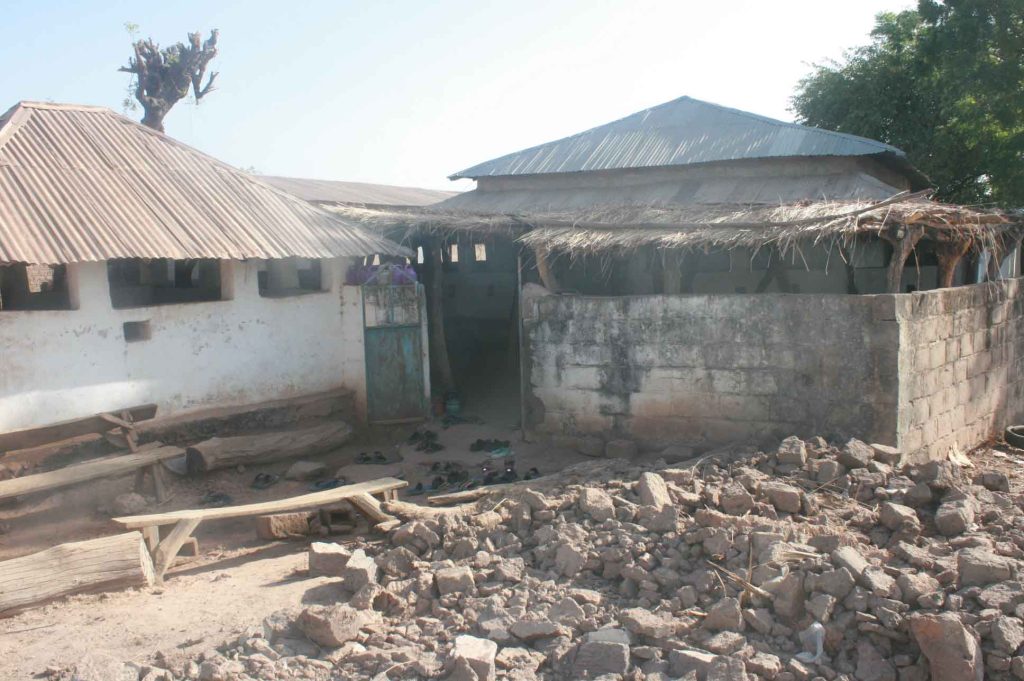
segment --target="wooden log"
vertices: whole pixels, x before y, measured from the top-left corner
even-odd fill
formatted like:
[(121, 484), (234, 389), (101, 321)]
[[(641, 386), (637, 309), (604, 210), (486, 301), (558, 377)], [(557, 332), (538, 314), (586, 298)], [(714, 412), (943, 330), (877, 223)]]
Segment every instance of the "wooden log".
[(887, 272), (887, 293), (900, 293), (903, 272), (906, 261), (924, 235), (924, 230), (919, 228), (914, 230), (907, 229), (903, 234), (892, 237), (882, 234), (881, 236), (893, 245), (893, 252)]
[(351, 496), (348, 500), (349, 503), (373, 522), (375, 527), (384, 531), (397, 526), (400, 522), (397, 518), (383, 511), (380, 502), (368, 493), (363, 493)]
[(0, 562), (0, 614), (6, 615), (62, 596), (85, 591), (108, 590), (153, 584), (155, 576), (153, 564), (140, 532), (135, 531), (86, 541), (59, 545), (35, 554)]
[(346, 443), (351, 438), (352, 430), (348, 424), (336, 421), (303, 428), (224, 438), (213, 438), (188, 447), (186, 462), (189, 473), (196, 473), (231, 467), (241, 464), (247, 465), (270, 462), (304, 456), (314, 456), (334, 450)]
[(164, 447), (156, 446), (131, 454), (120, 455), (69, 466), (53, 471), (0, 481), (0, 500), (31, 493), (53, 489), (99, 478), (110, 478), (130, 473), (155, 464), (166, 459), (174, 458), (183, 454), (185, 450), (175, 447)]
[(948, 288), (953, 286), (953, 281), (958, 264), (971, 247), (972, 242), (970, 238), (937, 243), (935, 247), (938, 267), (938, 288)]
[[(112, 424), (105, 415), (95, 415), (59, 422), (43, 426), (0, 434), (0, 452), (30, 448), (83, 435), (106, 432), (112, 428)], [(122, 421), (137, 421), (154, 418), (157, 408), (155, 404), (147, 404), (120, 410), (112, 410), (119, 414), (126, 413), (130, 419), (118, 419)]]
[(562, 289), (553, 269), (549, 251), (539, 247), (534, 249), (536, 263), (538, 274), (544, 286), (553, 293), (557, 293)]

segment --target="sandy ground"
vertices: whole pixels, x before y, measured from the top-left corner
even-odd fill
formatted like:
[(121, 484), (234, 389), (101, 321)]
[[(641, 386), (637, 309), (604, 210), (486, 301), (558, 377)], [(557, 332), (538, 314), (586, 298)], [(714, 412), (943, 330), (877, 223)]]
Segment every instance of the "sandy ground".
[[(299, 605), (310, 588), (315, 601), (332, 596), (326, 579), (306, 577), (306, 542), (267, 543), (256, 538), (253, 518), (206, 522), (197, 529), (201, 557), (173, 567), (163, 586), (117, 593), (75, 596), (0, 620), (0, 680), (33, 678), (49, 667), (75, 662), (88, 652), (141, 663), (151, 662), (158, 650), (168, 656), (198, 647), (214, 647), (247, 630), (258, 630), (261, 619), (277, 609)], [(517, 470), (522, 474), (535, 465), (543, 474), (585, 459), (575, 452), (516, 441), (515, 425), (494, 416), (496, 424), (461, 424), (444, 431), (438, 423), (425, 426), (437, 432), (446, 449), (433, 455), (417, 452), (406, 441), (413, 427), (370, 433), (357, 442), (317, 459), (327, 463), (328, 472), (339, 472), (354, 482), (399, 474), (412, 484), (431, 479), (430, 465), (437, 461), (458, 461), (474, 474), (488, 455), (469, 451), (469, 445), (478, 438), (512, 439)], [(26, 554), (64, 542), (88, 539), (118, 531), (103, 508), (118, 494), (132, 490), (133, 477), (90, 483), (0, 510), (0, 560)], [(171, 498), (162, 505), (150, 504), (145, 513), (198, 507), (201, 497), (210, 490), (228, 493), (237, 504), (289, 497), (309, 492), (309, 482), (283, 481), (266, 490), (252, 490), (249, 485), (257, 472), (284, 473), (291, 461), (246, 469), (215, 472), (199, 479), (175, 478), (170, 482)], [(355, 465), (358, 453), (379, 451), (402, 460), (388, 465)], [(344, 535), (330, 538), (344, 544)]]

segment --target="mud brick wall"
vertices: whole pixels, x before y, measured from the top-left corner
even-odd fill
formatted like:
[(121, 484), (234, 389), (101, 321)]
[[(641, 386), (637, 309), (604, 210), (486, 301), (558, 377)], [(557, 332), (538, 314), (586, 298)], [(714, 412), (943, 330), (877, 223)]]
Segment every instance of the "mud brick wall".
[(1020, 422), (1024, 403), (1024, 296), (1019, 278), (1007, 281), (897, 296), (896, 312), (900, 328), (900, 393), (898, 422), (899, 446), (906, 452), (916, 452), (920, 458), (945, 456), (954, 443), (963, 451), (1002, 431), (1009, 424)]
[(672, 443), (706, 444), (767, 441), (791, 435), (857, 436), (878, 442), (896, 445), (899, 329), (892, 296), (798, 295), (759, 295), (636, 296), (599, 298), (568, 295), (524, 296), (524, 366), (527, 429), (538, 436), (596, 436), (604, 440), (627, 437), (650, 449)]

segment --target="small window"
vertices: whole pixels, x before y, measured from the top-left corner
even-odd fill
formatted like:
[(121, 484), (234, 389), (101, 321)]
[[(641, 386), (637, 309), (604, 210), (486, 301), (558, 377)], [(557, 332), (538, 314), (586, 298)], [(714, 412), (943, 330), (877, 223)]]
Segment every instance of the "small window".
[(112, 307), (120, 309), (184, 303), (217, 301), (222, 299), (221, 276), (221, 262), (214, 259), (193, 259), (183, 260), (161, 259), (122, 259), (109, 261), (107, 265)]
[(286, 297), (324, 291), (321, 261), (317, 259), (285, 258), (269, 260), (264, 263), (257, 275), (258, 281), (259, 295), (263, 297)]
[(477, 262), (487, 262), (487, 249), (486, 244), (478, 243), (474, 245), (474, 260)]
[(416, 260), (417, 264), (424, 264), (424, 251), (422, 246), (418, 246), (417, 251)]
[(68, 286), (66, 265), (13, 264), (0, 266), (0, 311), (37, 310), (72, 310)]
[(149, 320), (140, 321), (124, 322), (123, 327), (124, 340), (129, 343), (151, 340), (151, 326)]
[(449, 244), (449, 259), (451, 263), (459, 263), (459, 247), (457, 243)]

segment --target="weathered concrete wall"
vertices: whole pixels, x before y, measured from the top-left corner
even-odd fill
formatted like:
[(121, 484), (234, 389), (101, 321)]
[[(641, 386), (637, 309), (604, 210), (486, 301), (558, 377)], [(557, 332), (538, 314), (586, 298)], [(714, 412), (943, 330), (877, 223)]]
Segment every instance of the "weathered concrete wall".
[(916, 452), (920, 458), (945, 456), (953, 444), (964, 450), (1002, 431), (1008, 425), (1019, 421), (1024, 411), (1024, 297), (1020, 278), (1005, 281), (898, 296), (895, 308), (900, 327), (899, 372), (900, 376), (899, 425), (899, 445), (905, 452)]
[(853, 435), (883, 443), (896, 444), (898, 329), (893, 296), (793, 295), (716, 295), (607, 297), (524, 296), (524, 321), (528, 430), (544, 435), (598, 435), (604, 438), (629, 437), (651, 448), (674, 442), (708, 443), (776, 439), (790, 435)]
[[(353, 388), (361, 415), (365, 407), (365, 374), (362, 302), (358, 287), (341, 286), (345, 261), (324, 261), (325, 291), (287, 298), (260, 298), (257, 287), (257, 262), (224, 262), (225, 300), (116, 310), (111, 307), (105, 262), (73, 266), (68, 278), (78, 309), (62, 311), (7, 311), (0, 313), (0, 346), (3, 350), (3, 364), (0, 370), (0, 431), (23, 428), (151, 401), (166, 415), (210, 406), (254, 403), (341, 387)], [(149, 320), (153, 336), (149, 340), (125, 342), (123, 322)]]

